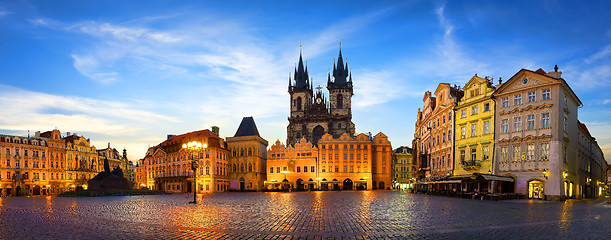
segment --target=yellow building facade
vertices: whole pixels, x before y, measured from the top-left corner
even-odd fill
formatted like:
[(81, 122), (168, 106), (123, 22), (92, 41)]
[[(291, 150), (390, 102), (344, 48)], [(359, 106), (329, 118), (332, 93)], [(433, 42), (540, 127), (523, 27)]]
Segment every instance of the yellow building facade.
[(113, 168), (119, 166), (127, 177), (129, 173), (127, 162), (126, 153), (122, 156), (112, 148), (98, 150), (90, 143), (90, 139), (74, 134), (67, 133), (63, 138), (60, 131), (56, 129), (45, 133), (36, 132), (35, 136), (27, 137), (0, 135), (0, 195), (10, 196), (56, 195), (66, 191), (76, 190), (80, 188), (87, 189), (88, 185), (87, 181), (94, 177), (97, 173), (103, 169), (103, 161), (108, 151), (112, 153), (109, 159), (109, 163)]
[(244, 117), (234, 137), (226, 137), (227, 145), (230, 152), (229, 162), (230, 166), (229, 172), (230, 186), (230, 190), (249, 191), (260, 191), (264, 189), (264, 183), (266, 180), (266, 170), (267, 148), (268, 142), (260, 136), (253, 118), (251, 117)]
[(464, 95), (455, 107), (456, 118), (454, 118), (456, 129), (454, 137), (455, 138), (454, 165), (454, 175), (464, 175), (476, 173), (482, 173), (487, 174), (492, 172), (493, 168), (492, 164), (494, 147), (494, 129), (495, 103), (492, 96), (496, 88), (492, 85), (491, 80), (480, 78), (475, 74), (464, 87)]
[(293, 146), (286, 147), (278, 140), (270, 148), (267, 152), (267, 179), (264, 186), (268, 189), (295, 189), (299, 190), (312, 189), (317, 189), (320, 181), (318, 173), (318, 168), (317, 159), (319, 150), (303, 138)]

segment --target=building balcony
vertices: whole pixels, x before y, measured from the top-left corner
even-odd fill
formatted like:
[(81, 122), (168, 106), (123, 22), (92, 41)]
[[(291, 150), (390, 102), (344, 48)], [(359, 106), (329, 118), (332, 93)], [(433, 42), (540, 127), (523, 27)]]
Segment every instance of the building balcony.
[(470, 160), (468, 161), (461, 161), (461, 165), (464, 170), (476, 170), (480, 169), (481, 165), (481, 161), (479, 160)]

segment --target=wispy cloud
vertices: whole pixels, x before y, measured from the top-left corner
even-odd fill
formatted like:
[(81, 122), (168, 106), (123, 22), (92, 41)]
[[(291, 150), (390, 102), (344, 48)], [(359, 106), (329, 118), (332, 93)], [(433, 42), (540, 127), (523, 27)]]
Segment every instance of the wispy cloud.
[(137, 125), (144, 123), (163, 122), (176, 123), (181, 121), (173, 117), (169, 117), (148, 111), (140, 110), (136, 107), (123, 103), (71, 96), (61, 96), (29, 91), (3, 85), (0, 85), (0, 101), (12, 103), (4, 106), (0, 114), (0, 129), (15, 130), (33, 129), (42, 130), (56, 127), (63, 129), (117, 136), (124, 135), (134, 135), (143, 129)]

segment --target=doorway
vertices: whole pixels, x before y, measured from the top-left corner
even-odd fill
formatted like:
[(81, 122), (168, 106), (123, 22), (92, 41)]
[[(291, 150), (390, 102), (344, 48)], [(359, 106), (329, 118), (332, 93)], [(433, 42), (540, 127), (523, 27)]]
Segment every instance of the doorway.
[(539, 180), (533, 180), (528, 183), (529, 188), (529, 198), (538, 199), (543, 199), (544, 197), (544, 182), (543, 182)]

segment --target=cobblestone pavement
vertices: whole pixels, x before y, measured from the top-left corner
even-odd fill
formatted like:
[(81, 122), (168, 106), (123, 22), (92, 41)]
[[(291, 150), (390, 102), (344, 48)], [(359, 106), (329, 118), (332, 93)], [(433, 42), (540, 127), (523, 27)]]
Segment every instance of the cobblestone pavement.
[(193, 195), (179, 195), (76, 198), (64, 197), (0, 198), (0, 239), (219, 239), (493, 239), (608, 239), (611, 234), (611, 205), (604, 203), (605, 199), (591, 200), (571, 200), (564, 202), (556, 202), (529, 200), (487, 201), (423, 195), (389, 191), (335, 192), (258, 193), (221, 193), (198, 196), (198, 205), (188, 204)]

